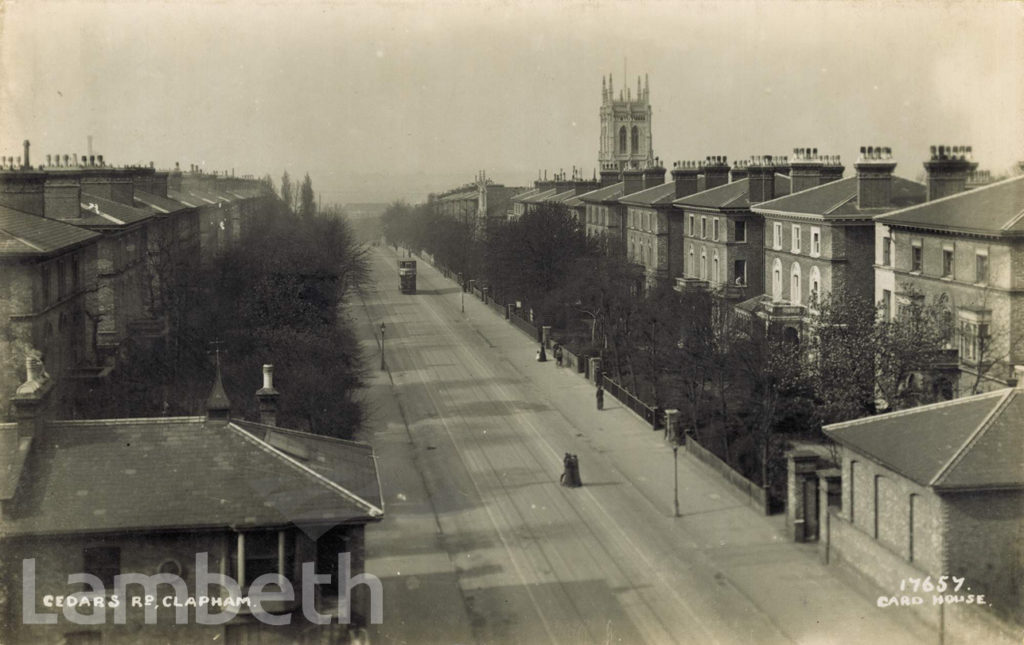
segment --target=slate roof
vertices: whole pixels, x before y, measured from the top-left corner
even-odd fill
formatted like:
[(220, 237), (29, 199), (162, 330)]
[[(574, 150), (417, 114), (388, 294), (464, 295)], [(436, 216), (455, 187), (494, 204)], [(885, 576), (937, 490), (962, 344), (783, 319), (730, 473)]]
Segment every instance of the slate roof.
[(949, 491), (990, 488), (1024, 488), (1024, 391), (1011, 388), (927, 406), (826, 426), (823, 432), (843, 445), (922, 485)]
[(927, 188), (924, 184), (895, 176), (892, 177), (892, 189), (891, 206), (861, 209), (858, 205), (858, 178), (854, 176), (834, 181), (792, 194), (757, 204), (750, 209), (760, 214), (782, 214), (810, 215), (830, 219), (870, 218), (899, 208), (903, 208), (924, 202), (927, 194)]
[(151, 193), (136, 189), (134, 192), (134, 198), (136, 202), (157, 212), (165, 214), (171, 213), (175, 213), (187, 210), (192, 207), (179, 201)]
[(877, 220), (884, 224), (900, 224), (915, 227), (971, 233), (1009, 235), (1024, 235), (1024, 176), (1019, 176), (879, 216)]
[(363, 522), (381, 518), (383, 511), (373, 452), (368, 446), (238, 421), (218, 422), (199, 417), (65, 421), (47, 424), (33, 439), (15, 498), (6, 503), (0, 525), (0, 537), (20, 535), (283, 526), (287, 524)]
[(664, 184), (659, 185), (624, 196), (619, 201), (626, 204), (645, 206), (667, 205), (671, 205), (675, 199), (675, 182), (669, 182)]
[(80, 198), (81, 206), (81, 217), (73, 221), (69, 220), (62, 220), (79, 225), (89, 227), (113, 228), (131, 225), (154, 217), (154, 212), (147, 208), (137, 208), (112, 200), (83, 191)]
[(536, 188), (532, 188), (523, 192), (516, 194), (512, 197), (512, 200), (520, 202), (537, 195), (540, 191)]
[(520, 201), (528, 203), (542, 203), (547, 201), (556, 194), (556, 189), (552, 188), (547, 190), (539, 192), (537, 194), (527, 197), (522, 198)]
[(43, 256), (81, 246), (99, 237), (98, 233), (56, 220), (42, 217), (0, 206), (0, 258), (8, 259), (20, 257)]
[(623, 194), (624, 186), (624, 182), (618, 182), (583, 194), (579, 196), (582, 201), (592, 203), (613, 202), (618, 200)]
[[(751, 204), (749, 198), (749, 178), (744, 178), (737, 181), (731, 182), (672, 201), (674, 205), (681, 207), (687, 206), (710, 209), (751, 209)], [(791, 187), (791, 180), (789, 176), (779, 173), (775, 173), (775, 195), (789, 195)]]

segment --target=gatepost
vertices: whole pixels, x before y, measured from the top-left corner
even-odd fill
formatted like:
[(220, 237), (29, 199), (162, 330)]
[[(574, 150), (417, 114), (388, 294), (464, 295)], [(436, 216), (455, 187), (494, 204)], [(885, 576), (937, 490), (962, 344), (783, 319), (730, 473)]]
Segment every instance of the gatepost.
[(514, 303), (506, 304), (506, 320), (511, 320), (513, 313), (513, 311), (516, 306)]
[(541, 342), (544, 347), (549, 347), (551, 325), (541, 325)]
[(810, 451), (798, 450), (788, 454), (787, 481), (787, 498), (786, 521), (795, 542), (813, 541), (817, 539), (818, 514), (817, 510), (818, 494), (817, 487), (818, 481), (816, 472), (819, 459), (818, 455)]
[(589, 370), (590, 378), (596, 385), (600, 385), (602, 381), (601, 378), (601, 357), (591, 357), (589, 360)]
[(829, 564), (830, 554), (830, 527), (831, 509), (839, 509), (841, 505), (841, 471), (837, 468), (827, 468), (817, 470), (819, 486), (819, 547), (822, 564)]

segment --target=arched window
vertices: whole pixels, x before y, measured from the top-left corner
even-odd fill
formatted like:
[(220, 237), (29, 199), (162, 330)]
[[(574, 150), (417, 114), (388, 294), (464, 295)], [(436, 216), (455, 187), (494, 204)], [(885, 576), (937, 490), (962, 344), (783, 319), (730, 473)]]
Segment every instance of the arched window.
[(639, 130), (637, 126), (633, 126), (631, 133), (631, 154), (638, 154), (639, 150)]
[(712, 282), (717, 283), (720, 281), (719, 266), (719, 258), (716, 250), (713, 255), (712, 266)]
[(707, 280), (707, 256), (706, 251), (703, 247), (701, 251), (700, 264), (700, 280)]
[(690, 277), (694, 277), (695, 272), (694, 259), (694, 250), (692, 245), (690, 245), (689, 250), (688, 257), (686, 274)]
[(817, 266), (813, 266), (810, 271), (809, 286), (809, 303), (813, 305), (820, 301), (821, 297), (821, 281), (820, 272)]
[(790, 303), (797, 305), (802, 303), (801, 284), (801, 269), (799, 263), (793, 263), (791, 270)]
[(626, 153), (627, 147), (627, 131), (625, 126), (621, 126), (619, 133), (619, 152), (623, 154)]
[(777, 258), (773, 261), (772, 280), (772, 301), (778, 301), (782, 299), (782, 268), (781, 261)]

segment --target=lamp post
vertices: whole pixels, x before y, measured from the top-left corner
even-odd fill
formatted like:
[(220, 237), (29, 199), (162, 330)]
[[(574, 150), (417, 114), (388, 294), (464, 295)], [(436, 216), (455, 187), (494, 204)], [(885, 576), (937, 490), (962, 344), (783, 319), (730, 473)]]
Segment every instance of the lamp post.
[(673, 445), (672, 448), (674, 464), (674, 517), (680, 517), (678, 493), (678, 463), (677, 461), (678, 445)]
[(460, 286), (460, 301), (461, 311), (463, 314), (465, 313), (464, 302), (465, 286), (464, 288), (462, 275), (461, 271), (458, 275), (458, 282)]
[(381, 356), (380, 367), (381, 371), (385, 370), (384, 344), (385, 332), (385, 325), (383, 320), (380, 325), (381, 352)]

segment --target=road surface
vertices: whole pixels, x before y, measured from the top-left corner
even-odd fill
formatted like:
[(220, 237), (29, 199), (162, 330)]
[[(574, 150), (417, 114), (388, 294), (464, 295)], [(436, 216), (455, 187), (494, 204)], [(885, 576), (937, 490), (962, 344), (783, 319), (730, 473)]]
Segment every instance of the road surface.
[[(752, 510), (710, 470), (681, 451), (678, 459), (681, 517), (673, 517), (673, 456), (662, 437), (608, 396), (604, 412), (595, 410), (593, 388), (570, 370), (534, 361), (537, 344), (420, 259), (417, 295), (398, 293), (397, 255), (390, 249), (374, 249), (371, 264), (376, 287), (365, 296), (359, 322), (371, 383), (366, 397), (371, 410), (368, 436), (378, 452), (387, 518), (367, 530), (367, 570), (384, 581), (384, 623), (370, 630), (374, 643), (898, 643), (935, 642), (931, 633), (904, 614), (876, 609), (871, 591), (819, 564), (813, 546), (792, 544), (784, 538), (781, 518), (764, 518)], [(565, 452), (578, 454), (584, 487), (572, 490), (558, 485)], [(387, 370), (380, 372), (379, 323), (385, 322), (384, 353)]]

